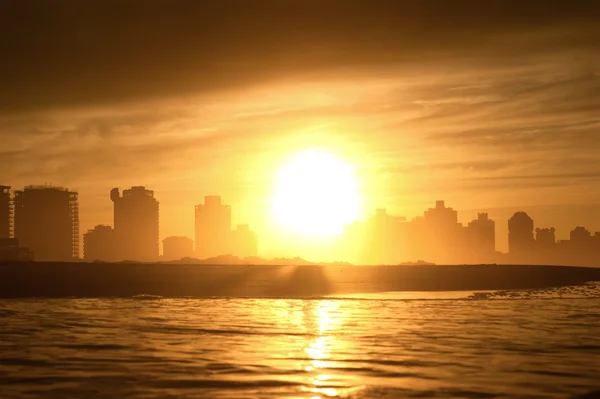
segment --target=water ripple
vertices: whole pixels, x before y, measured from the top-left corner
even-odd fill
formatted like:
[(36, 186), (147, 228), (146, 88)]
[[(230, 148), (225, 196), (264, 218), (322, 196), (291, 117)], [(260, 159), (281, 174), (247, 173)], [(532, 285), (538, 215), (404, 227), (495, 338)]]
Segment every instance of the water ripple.
[(600, 299), (575, 292), (579, 299), (550, 297), (556, 292), (507, 293), (479, 295), (478, 300), (442, 299), (423, 301), (385, 298), (351, 299), (328, 298), (304, 300), (282, 299), (186, 299), (139, 297), (127, 299), (85, 299), (13, 300), (0, 301), (0, 399), (57, 398), (132, 398), (136, 399), (181, 398), (324, 398), (332, 397), (363, 398), (521, 398), (594, 399), (599, 397), (597, 377), (600, 373)]

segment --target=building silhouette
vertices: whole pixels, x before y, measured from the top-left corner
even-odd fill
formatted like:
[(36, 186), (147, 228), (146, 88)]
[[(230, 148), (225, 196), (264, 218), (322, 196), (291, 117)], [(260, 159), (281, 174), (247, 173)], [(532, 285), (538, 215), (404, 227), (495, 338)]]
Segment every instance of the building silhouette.
[(79, 259), (79, 220), (78, 193), (60, 187), (38, 186), (27, 186), (23, 190), (15, 191), (14, 203), (15, 209), (14, 234), (22, 246), (28, 247), (34, 254), (37, 261), (71, 261)]
[(195, 205), (195, 249), (197, 257), (203, 259), (217, 256), (226, 255), (231, 253), (231, 206), (222, 204), (220, 196), (206, 196), (204, 204)]
[(437, 200), (435, 208), (430, 208), (424, 212), (424, 219), (429, 223), (440, 228), (445, 229), (451, 229), (455, 228), (458, 223), (458, 212), (452, 208), (446, 207), (445, 205), (445, 201), (441, 200)]
[(233, 255), (243, 257), (258, 256), (258, 240), (257, 235), (254, 231), (250, 230), (249, 225), (243, 224), (238, 226), (232, 233), (232, 249)]
[(470, 245), (469, 246), (471, 250), (484, 259), (494, 254), (495, 252), (495, 222), (489, 218), (488, 213), (479, 213), (478, 218), (470, 222), (467, 227), (467, 232)]
[(171, 236), (163, 239), (163, 259), (168, 261), (171, 260), (180, 260), (180, 259), (193, 257), (194, 253), (193, 246), (194, 242), (191, 238), (182, 236)]
[(116, 252), (120, 260), (157, 261), (159, 254), (159, 203), (154, 197), (154, 192), (142, 186), (135, 186), (123, 191), (122, 197), (118, 188), (112, 189), (110, 195), (114, 205), (114, 230), (116, 242)]
[(509, 243), (509, 252), (511, 255), (520, 256), (528, 255), (532, 254), (535, 248), (535, 242), (533, 233), (534, 229), (534, 224), (532, 219), (524, 212), (517, 212), (508, 220), (508, 225), (509, 235), (508, 239)]
[(378, 264), (384, 264), (397, 263), (406, 253), (406, 248), (404, 244), (406, 241), (406, 218), (389, 214), (386, 208), (377, 208), (374, 213), (366, 219), (363, 227), (362, 240), (365, 243), (361, 250), (360, 256), (365, 263)]
[(535, 230), (536, 234), (535, 239), (537, 246), (537, 250), (545, 251), (554, 249), (556, 245), (555, 228), (551, 227), (552, 228), (536, 228)]
[[(574, 227), (567, 240), (557, 240), (555, 228), (534, 228), (534, 221), (524, 212), (516, 212), (508, 221), (509, 254), (496, 253), (495, 238), (495, 222), (484, 212), (465, 226), (458, 221), (458, 212), (441, 201), (436, 201), (435, 207), (424, 210), (423, 215), (410, 220), (389, 214), (385, 208), (378, 209), (363, 221), (357, 221), (344, 227), (344, 234), (330, 244), (344, 254), (342, 260), (360, 264), (385, 264), (434, 262), (439, 264), (468, 263), (504, 263), (600, 266), (600, 232), (593, 233), (581, 226)], [(45, 261), (71, 261), (79, 259), (79, 222), (78, 193), (65, 188), (48, 186), (28, 186), (11, 194), (10, 186), (1, 185), (0, 190), (0, 261), (40, 260)], [(111, 189), (111, 199), (114, 204), (114, 227), (99, 224), (83, 235), (83, 258), (87, 261), (121, 261), (125, 260), (150, 262), (159, 260), (159, 203), (154, 196), (154, 192), (142, 186), (135, 186), (120, 193), (118, 188)], [(173, 236), (163, 240), (163, 260), (178, 260), (194, 256), (203, 259), (217, 257), (255, 257), (258, 252), (258, 235), (245, 224), (237, 225), (236, 230), (231, 230), (231, 207), (222, 203), (220, 196), (206, 196), (203, 204), (195, 205), (195, 244), (189, 237)]]
[(592, 243), (597, 250), (600, 251), (600, 232), (595, 232), (593, 236), (591, 237)]
[(589, 266), (600, 266), (600, 241), (596, 240), (600, 236), (599, 232), (593, 235), (585, 227), (578, 226), (571, 231), (569, 240), (560, 240), (557, 244), (557, 250), (555, 256), (553, 256), (552, 261), (561, 264)]
[(422, 215), (406, 222), (406, 218), (389, 214), (385, 208), (380, 208), (363, 222), (355, 222), (345, 227), (339, 246), (340, 250), (347, 254), (345, 260), (362, 264), (395, 264), (403, 262), (415, 262), (420, 263), (426, 260), (430, 262), (443, 263), (488, 262), (495, 260), (495, 222), (489, 218), (487, 213), (480, 213), (477, 219), (464, 226), (458, 220), (458, 212), (446, 206), (445, 201), (436, 201), (435, 207), (427, 209)]
[(578, 226), (570, 232), (570, 240), (572, 244), (581, 246), (588, 245), (591, 241), (591, 233), (585, 227)]
[(120, 260), (117, 251), (117, 245), (115, 232), (111, 226), (105, 225), (98, 225), (84, 234), (83, 238), (84, 250), (84, 260), (89, 261), (115, 261)]
[(411, 223), (410, 232), (410, 246), (418, 251), (411, 257), (419, 259), (427, 259), (437, 263), (445, 262), (449, 262), (453, 263), (461, 261), (464, 257), (466, 245), (466, 241), (463, 226), (458, 221), (458, 212), (451, 208), (445, 206), (445, 201), (438, 200), (435, 207), (425, 211), (422, 217), (415, 218)]
[(14, 238), (0, 238), (0, 261), (32, 261), (34, 258), (33, 253), (26, 248), (20, 247), (18, 239)]
[(13, 206), (11, 194), (10, 190), (10, 186), (6, 186), (0, 185), (0, 239), (5, 238), (11, 238), (13, 235)]

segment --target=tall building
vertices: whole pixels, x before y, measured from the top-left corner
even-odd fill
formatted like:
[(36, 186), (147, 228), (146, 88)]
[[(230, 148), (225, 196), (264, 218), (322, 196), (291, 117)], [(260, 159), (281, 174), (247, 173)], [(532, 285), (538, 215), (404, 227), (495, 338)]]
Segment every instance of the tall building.
[(0, 185), (0, 239), (5, 238), (11, 238), (13, 230), (13, 215), (12, 200), (10, 190), (10, 186), (6, 186)]
[(535, 243), (533, 232), (534, 230), (534, 221), (524, 212), (517, 212), (508, 220), (509, 240), (509, 253), (515, 255), (531, 254), (534, 249)]
[(196, 256), (202, 259), (217, 256), (230, 254), (231, 250), (231, 209), (229, 205), (222, 204), (220, 196), (206, 196), (204, 204), (195, 205), (195, 242)]
[(117, 247), (116, 246), (115, 233), (111, 226), (105, 225), (98, 225), (83, 235), (84, 251), (84, 260), (89, 261), (116, 261), (120, 259), (116, 251)]
[(481, 254), (495, 254), (495, 222), (489, 218), (488, 213), (479, 213), (478, 218), (470, 222), (467, 227), (473, 248), (477, 252)]
[(23, 190), (15, 191), (14, 203), (15, 207), (14, 234), (21, 244), (31, 250), (38, 261), (71, 261), (79, 259), (79, 222), (78, 193), (59, 187), (37, 186), (27, 186)]
[(236, 229), (232, 234), (232, 247), (233, 255), (243, 257), (258, 256), (258, 240), (257, 235), (254, 231), (250, 230), (249, 225), (238, 225)]
[(124, 190), (122, 197), (117, 188), (112, 189), (110, 195), (114, 205), (114, 228), (119, 260), (156, 261), (159, 255), (159, 203), (154, 197), (154, 192), (142, 186), (135, 186), (130, 189)]
[(192, 257), (194, 255), (193, 246), (193, 241), (191, 238), (182, 236), (171, 236), (163, 239), (163, 259), (168, 261), (173, 260), (180, 260), (184, 258)]
[(591, 241), (591, 233), (586, 228), (579, 226), (578, 226), (570, 232), (570, 240), (572, 244), (579, 245), (586, 245), (590, 243)]
[(445, 201), (441, 200), (437, 200), (435, 208), (430, 208), (424, 212), (424, 219), (431, 224), (436, 226), (439, 228), (455, 228), (458, 223), (458, 212), (452, 208), (445, 207)]
[(593, 266), (598, 266), (600, 263), (600, 247), (597, 247), (593, 235), (585, 227), (578, 226), (570, 232), (570, 239), (565, 246), (569, 262), (576, 265)]
[(370, 264), (392, 264), (397, 263), (404, 259), (408, 256), (405, 243), (406, 237), (406, 218), (392, 215), (384, 208), (379, 208), (375, 210), (375, 214), (366, 218), (364, 225), (362, 241), (363, 245), (361, 257), (361, 263)]
[(452, 208), (446, 207), (444, 201), (438, 200), (435, 207), (425, 211), (422, 217), (416, 218), (411, 222), (409, 242), (408, 246), (410, 249), (410, 258), (414, 259), (431, 261), (437, 263), (455, 263), (460, 261), (464, 256), (465, 246), (466, 242), (463, 225), (458, 222), (458, 212)]

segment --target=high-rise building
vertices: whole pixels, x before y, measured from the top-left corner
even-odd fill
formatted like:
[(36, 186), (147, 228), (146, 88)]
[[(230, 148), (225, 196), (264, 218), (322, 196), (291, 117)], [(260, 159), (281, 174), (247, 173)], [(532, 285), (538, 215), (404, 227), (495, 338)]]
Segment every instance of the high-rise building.
[(249, 227), (246, 223), (245, 225), (238, 225), (236, 229), (232, 234), (232, 238), (233, 254), (240, 257), (244, 257), (257, 256), (258, 252), (258, 241), (257, 234), (249, 228)]
[(83, 235), (84, 251), (84, 260), (89, 261), (116, 261), (120, 259), (116, 251), (116, 244), (115, 233), (111, 226), (105, 225), (98, 225)]
[(184, 258), (192, 257), (194, 255), (193, 246), (193, 241), (191, 238), (182, 236), (171, 236), (163, 239), (163, 259), (168, 261), (173, 260), (180, 260)]
[(509, 253), (515, 255), (531, 254), (534, 249), (535, 243), (533, 232), (534, 230), (534, 221), (524, 212), (517, 212), (508, 220), (508, 225), (509, 235), (508, 239), (509, 243)]
[(481, 254), (491, 254), (495, 253), (495, 222), (489, 218), (488, 213), (479, 213), (477, 219), (468, 223), (469, 238), (474, 246), (473, 250)]
[(159, 254), (159, 203), (154, 197), (154, 192), (142, 186), (135, 186), (130, 189), (124, 190), (121, 197), (118, 187), (111, 190), (111, 199), (114, 204), (114, 229), (119, 260), (150, 261), (157, 261)]
[(364, 244), (361, 263), (370, 264), (394, 264), (399, 262), (409, 256), (405, 243), (406, 237), (406, 218), (389, 214), (386, 208), (379, 208), (375, 210), (375, 214), (370, 216), (365, 220), (362, 240)]
[(29, 248), (34, 254), (36, 261), (71, 261), (79, 259), (79, 222), (78, 193), (61, 187), (39, 186), (26, 186), (24, 190), (16, 191), (14, 199), (15, 211), (14, 235), (24, 247)]
[(591, 241), (591, 233), (586, 228), (579, 226), (578, 226), (570, 232), (570, 240), (572, 244), (579, 245), (586, 245), (590, 243)]
[(11, 238), (13, 229), (13, 215), (12, 200), (10, 190), (10, 186), (6, 186), (0, 185), (0, 238)]
[(445, 207), (445, 201), (441, 200), (437, 200), (435, 208), (430, 208), (424, 212), (424, 219), (431, 224), (436, 226), (438, 228), (444, 229), (448, 228), (451, 229), (455, 229), (458, 224), (458, 212), (452, 208), (448, 207)]
[(423, 217), (416, 218), (411, 222), (410, 242), (409, 246), (412, 259), (425, 259), (432, 262), (439, 263), (454, 263), (459, 261), (463, 257), (465, 249), (465, 239), (464, 228), (458, 221), (458, 212), (450, 207), (446, 207), (444, 201), (438, 199), (435, 208), (430, 208), (424, 212)]
[(196, 256), (202, 259), (205, 258), (230, 254), (231, 250), (231, 209), (229, 205), (222, 204), (220, 196), (206, 196), (204, 204), (195, 205), (195, 242)]

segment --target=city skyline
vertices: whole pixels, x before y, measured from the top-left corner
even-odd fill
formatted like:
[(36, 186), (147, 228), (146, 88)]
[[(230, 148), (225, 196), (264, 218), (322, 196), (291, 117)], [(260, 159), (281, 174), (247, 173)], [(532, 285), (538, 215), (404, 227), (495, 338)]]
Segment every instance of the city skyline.
[[(463, 224), (485, 211), (499, 223), (498, 237), (505, 237), (504, 222), (516, 207), (527, 212), (542, 225), (555, 226), (558, 235), (566, 239), (572, 224), (588, 224), (592, 230), (600, 229), (600, 171), (597, 109), (600, 85), (597, 24), (598, 8), (591, 3), (570, 7), (566, 3), (537, 1), (488, 4), (486, 13), (473, 0), (451, 6), (425, 2), (338, 5), (335, 1), (320, 5), (295, 3), (289, 11), (261, 0), (254, 7), (240, 2), (240, 12), (233, 15), (224, 7), (184, 1), (185, 5), (147, 2), (142, 7), (124, 3), (114, 30), (103, 27), (115, 14), (109, 4), (57, 6), (56, 13), (41, 13), (27, 29), (15, 18), (3, 22), (4, 36), (19, 38), (19, 46), (8, 46), (2, 76), (9, 77), (0, 94), (1, 180), (18, 188), (33, 183), (51, 182), (77, 190), (83, 207), (81, 226), (103, 224), (112, 207), (104, 202), (106, 190), (140, 184), (154, 188), (163, 205), (164, 234), (193, 236), (194, 226), (188, 211), (206, 195), (218, 193), (234, 207), (233, 222), (250, 223), (263, 237), (264, 250), (280, 248), (280, 233), (269, 222), (273, 183), (282, 165), (296, 153), (316, 146), (337, 154), (353, 167), (365, 198), (358, 215), (363, 219), (377, 207), (386, 207), (391, 213), (413, 218), (438, 197), (460, 209)], [(243, 35), (222, 29), (221, 18), (242, 29)], [(157, 41), (155, 26), (167, 27)], [(191, 15), (207, 17), (200, 25)], [(507, 249), (507, 240), (502, 238), (498, 248)], [(29, 7), (15, 3), (8, 9)], [(264, 33), (267, 25), (275, 32)]]
[[(132, 186), (121, 194), (118, 188), (111, 188), (109, 198), (114, 203), (113, 224), (100, 224), (88, 229), (86, 233), (79, 234), (79, 212), (78, 193), (63, 187), (31, 185), (21, 190), (14, 190), (14, 199), (9, 186), (2, 186), (1, 215), (4, 225), (0, 238), (15, 237), (24, 251), (39, 255), (35, 260), (55, 261), (64, 260), (139, 261), (180, 260), (186, 258), (202, 260), (227, 256), (247, 257), (268, 256), (258, 251), (258, 235), (246, 224), (233, 225), (231, 219), (231, 206), (223, 203), (221, 197), (216, 195), (205, 196), (204, 203), (195, 205), (195, 233), (193, 238), (182, 235), (164, 235), (160, 234), (159, 200), (145, 186)], [(457, 210), (447, 206), (444, 200), (435, 200), (435, 206), (425, 210), (422, 215), (411, 218), (390, 214), (386, 208), (378, 208), (364, 220), (355, 220), (344, 225), (343, 232), (325, 240), (330, 249), (325, 252), (327, 258), (320, 259), (294, 252), (293, 257), (303, 257), (316, 262), (341, 261), (357, 264), (392, 264), (417, 261), (432, 261), (438, 263), (551, 263), (559, 261), (576, 264), (595, 264), (595, 259), (600, 253), (600, 232), (583, 225), (572, 226), (566, 239), (557, 234), (557, 228), (538, 224), (525, 212), (516, 210), (507, 222), (508, 252), (498, 248), (497, 222), (486, 212), (478, 213), (477, 217), (465, 224), (459, 220)], [(69, 227), (63, 234), (55, 228), (56, 222)], [(71, 258), (65, 255), (65, 251), (74, 254)], [(574, 254), (573, 249), (578, 249), (581, 254)]]
[[(565, 219), (565, 211), (548, 212), (548, 208), (543, 206), (500, 207), (487, 209), (479, 207), (468, 209), (462, 209), (454, 202), (446, 200), (448, 203), (452, 202), (456, 209), (461, 209), (458, 217), (459, 222), (466, 224), (475, 219), (479, 213), (488, 213), (490, 218), (496, 221), (496, 249), (502, 252), (508, 252), (508, 221), (518, 209), (525, 212), (536, 221), (536, 227), (548, 228), (554, 227), (557, 241), (569, 239), (569, 233), (575, 226), (583, 226), (592, 232), (600, 231), (600, 205), (593, 204), (581, 206), (578, 212), (572, 213), (572, 219)], [(163, 208), (161, 212), (164, 222), (160, 230), (161, 239), (171, 236), (181, 236), (194, 237), (194, 218), (189, 216), (189, 209), (174, 208), (163, 200)], [(83, 242), (83, 233), (99, 225), (112, 225), (112, 207), (109, 200), (102, 208), (106, 211), (91, 218), (89, 214), (90, 206), (84, 202), (82, 206), (83, 210), (80, 214), (81, 237), (81, 246)], [(243, 204), (233, 204), (232, 225), (247, 224), (254, 226), (261, 223), (251, 223), (252, 218), (243, 218), (235, 214), (240, 215), (239, 208), (245, 208)], [(417, 210), (412, 214), (398, 214), (393, 207), (384, 207), (389, 212), (404, 217), (409, 220), (420, 216), (423, 209), (431, 205), (432, 200), (424, 201), (422, 210)], [(183, 214), (187, 216), (182, 218), (184, 222), (180, 228), (169, 226), (169, 217)], [(262, 248), (263, 252), (267, 248), (264, 254), (271, 257), (286, 256), (293, 256), (293, 254), (269, 251), (268, 246)], [(364, 212), (358, 220), (366, 220), (373, 211), (383, 206), (377, 206)], [(201, 201), (189, 201), (192, 208)], [(168, 208), (170, 212), (164, 212), (164, 208)], [(155, 192), (161, 193), (164, 191), (159, 189)], [(16, 185), (2, 187), (11, 187), (15, 189)], [(33, 186), (44, 186), (44, 184), (38, 184)], [(261, 233), (255, 226), (253, 229)], [(165, 224), (170, 228), (164, 229)], [(48, 183), (47, 187), (54, 187)], [(80, 199), (82, 194), (78, 192)]]

